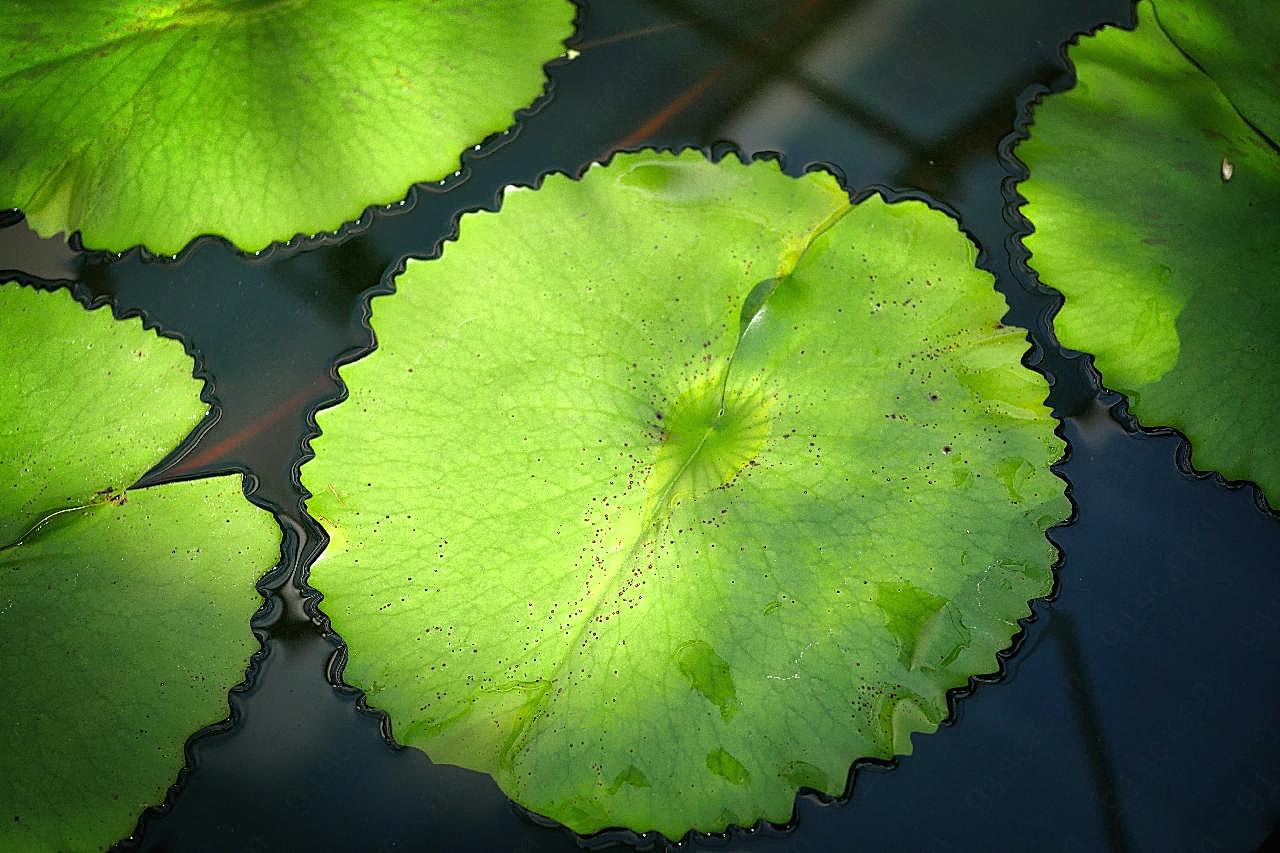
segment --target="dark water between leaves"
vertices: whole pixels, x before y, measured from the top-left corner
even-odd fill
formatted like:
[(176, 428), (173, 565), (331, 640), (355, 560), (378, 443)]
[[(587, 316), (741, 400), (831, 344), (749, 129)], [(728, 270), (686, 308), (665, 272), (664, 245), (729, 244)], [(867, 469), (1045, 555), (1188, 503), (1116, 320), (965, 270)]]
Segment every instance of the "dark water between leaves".
[(173, 263), (79, 253), (35, 237), (13, 217), (0, 232), (0, 268), (48, 281), (73, 281), (84, 298), (110, 297), (122, 311), (139, 311), (199, 352), (223, 406), (221, 417), (163, 477), (236, 469), (253, 472), (259, 500), (283, 510), (293, 564), (268, 576), (269, 605), (256, 621), (267, 642), (246, 688), (233, 693), (234, 722), (190, 742), (191, 769), (166, 811), (148, 814), (127, 849), (153, 851), (477, 849), (539, 851), (657, 840), (617, 835), (584, 840), (526, 817), (485, 775), (432, 763), (419, 751), (393, 749), (381, 738), (379, 717), (356, 709), (356, 693), (330, 686), (338, 644), (307, 611), (297, 582), (319, 542), (299, 513), (294, 471), (315, 405), (337, 397), (334, 360), (368, 345), (361, 306), (406, 257), (431, 255), (462, 210), (492, 205), (503, 185), (532, 183), (548, 169), (573, 172), (617, 149), (733, 143), (745, 152), (778, 151), (793, 174), (811, 163), (828, 163), (855, 193), (875, 186), (922, 195), (957, 214), (1012, 307), (1007, 320), (1029, 329), (1071, 452), (1060, 468), (1079, 510), (1075, 523), (1052, 533), (1064, 552), (1056, 600), (1041, 604), (1003, 678), (957, 703), (956, 724), (917, 741), (916, 753), (892, 770), (860, 769), (848, 803), (799, 799), (797, 825), (694, 840), (692, 845), (767, 850), (1251, 850), (1280, 820), (1280, 681), (1275, 664), (1280, 617), (1280, 519), (1261, 510), (1252, 491), (1186, 472), (1178, 436), (1135, 431), (1111, 413), (1084, 359), (1059, 352), (1045, 326), (1056, 300), (1021, 267), (1007, 185), (1019, 168), (1000, 148), (1035, 86), (1063, 89), (1071, 79), (1058, 47), (1075, 33), (1132, 16), (1129, 0), (767, 0), (600, 0), (581, 13), (576, 60), (551, 65), (553, 93), (511, 133), (468, 153), (463, 173), (335, 237), (248, 258), (207, 240)]

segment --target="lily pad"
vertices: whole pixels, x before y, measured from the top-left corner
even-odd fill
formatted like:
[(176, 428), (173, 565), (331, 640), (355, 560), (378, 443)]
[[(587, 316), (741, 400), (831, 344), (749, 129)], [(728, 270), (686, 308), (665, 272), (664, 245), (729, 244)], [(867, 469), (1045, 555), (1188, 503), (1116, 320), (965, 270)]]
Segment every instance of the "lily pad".
[(135, 321), (117, 322), (104, 310), (87, 312), (68, 295), (0, 285), (0, 626), (0, 679), (6, 690), (4, 726), (0, 726), (0, 847), (7, 850), (101, 850), (130, 832), (142, 808), (161, 802), (183, 764), (183, 742), (194, 730), (227, 716), (226, 691), (240, 680), (256, 644), (248, 619), (261, 603), (254, 581), (276, 560), (280, 533), (271, 516), (246, 502), (237, 476), (139, 489), (128, 488), (183, 437), (205, 412), (190, 358), (177, 342), (158, 338)]
[(1080, 79), (1075, 89), (1048, 97), (1035, 111), (1031, 138), (1017, 148), (1031, 175), (1019, 188), (1028, 201), (1024, 212), (1036, 228), (1026, 241), (1041, 280), (1064, 293), (1065, 303), (1054, 324), (1064, 345), (1093, 354), (1105, 384), (1129, 397), (1131, 411), (1144, 425), (1176, 427), (1191, 439), (1195, 466), (1258, 484), (1273, 503), (1280, 492), (1280, 409), (1280, 370), (1273, 354), (1280, 332), (1280, 156), (1274, 133), (1280, 128), (1280, 75), (1273, 46), (1280, 41), (1280, 16), (1266, 3), (1158, 2), (1139, 3), (1136, 30), (1106, 29), (1070, 50)]
[(315, 0), (142, 2), (138, 0), (82, 0), (57, 4), (9, 3), (0, 12), (0, 207), (20, 207), (39, 234), (79, 231), (86, 246), (121, 251), (137, 244), (173, 255), (200, 233), (220, 234), (249, 252), (303, 233), (334, 230), (369, 206), (401, 200), (414, 182), (440, 179), (457, 168), (462, 149), (510, 126), (514, 110), (533, 102), (544, 84), (543, 63), (563, 53), (562, 41), (572, 33), (573, 5), (565, 0), (439, 0), (428, 2)]
[(887, 204), (876, 197), (854, 206), (829, 174), (786, 177), (773, 162), (715, 164), (692, 153), (624, 155), (576, 180), (554, 175), (538, 191), (508, 192), (500, 213), (467, 215), (440, 259), (411, 264), (372, 315), (379, 349), (342, 370), (351, 399), (321, 416), (315, 459), (303, 468), (310, 508), (334, 538), (311, 574), (336, 629), (351, 646), (346, 676), (390, 715), (396, 738), (442, 761), (490, 772), (513, 799), (582, 833), (617, 825), (669, 835), (789, 819), (800, 786), (840, 795), (854, 759), (910, 753), (912, 732), (932, 731), (948, 712), (946, 691), (993, 670), (1033, 598), (1050, 590), (1053, 552), (1043, 530), (1069, 513), (1061, 484), (1048, 468), (1061, 451), (1039, 377), (1022, 367), (1024, 333), (999, 323), (1004, 307), (955, 222), (917, 202)]

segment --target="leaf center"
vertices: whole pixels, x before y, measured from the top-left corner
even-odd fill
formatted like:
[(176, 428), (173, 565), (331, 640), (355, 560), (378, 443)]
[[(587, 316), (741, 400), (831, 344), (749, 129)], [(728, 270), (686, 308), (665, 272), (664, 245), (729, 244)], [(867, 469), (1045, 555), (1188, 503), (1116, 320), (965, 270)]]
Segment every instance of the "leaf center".
[(728, 484), (755, 459), (770, 433), (770, 419), (766, 396), (758, 389), (727, 388), (719, 378), (709, 376), (701, 380), (676, 400), (662, 419), (663, 438), (651, 476), (646, 515), (655, 516), (669, 511), (682, 500), (692, 499)]

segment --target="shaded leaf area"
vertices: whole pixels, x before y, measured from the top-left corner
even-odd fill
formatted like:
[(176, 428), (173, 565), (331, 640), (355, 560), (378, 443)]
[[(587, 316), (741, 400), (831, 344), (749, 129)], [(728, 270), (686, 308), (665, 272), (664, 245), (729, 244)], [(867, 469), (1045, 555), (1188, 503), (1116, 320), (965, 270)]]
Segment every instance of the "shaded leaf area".
[(1280, 373), (1272, 350), (1280, 334), (1280, 152), (1273, 142), (1280, 100), (1273, 47), (1280, 38), (1280, 20), (1269, 5), (1163, 2), (1140, 4), (1136, 31), (1105, 30), (1070, 50), (1081, 80), (1075, 90), (1051, 96), (1036, 111), (1031, 137), (1016, 152), (1029, 165), (1031, 178), (1019, 187), (1036, 231), (1025, 240), (1040, 278), (1066, 296), (1054, 326), (1064, 345), (1093, 354), (1106, 385), (1129, 396), (1131, 410), (1144, 424), (1176, 427), (1192, 440), (1194, 465), (1235, 479), (1256, 481), (1274, 504), (1280, 489), (1280, 456), (1275, 438), (1280, 422), (1274, 400), (1280, 392)]
[(461, 149), (511, 125), (513, 111), (534, 101), (544, 82), (542, 64), (563, 52), (562, 41), (572, 33), (573, 5), (565, 0), (446, 0), (434, 2), (299, 0), (149, 3), (125, 0), (64, 0), (58, 3), (8, 3), (0, 13), (0, 127), (0, 207), (20, 207), (40, 234), (80, 230), (86, 246), (120, 251), (138, 244), (172, 255), (201, 233), (221, 234), (244, 250), (260, 250), (270, 242), (335, 229), (370, 205), (396, 202), (416, 182), (440, 179), (457, 168)]
[(183, 437), (204, 412), (191, 362), (178, 342), (159, 339), (136, 321), (116, 322), (107, 311), (87, 312), (64, 292), (39, 292), (8, 283), (0, 287), (0, 609), (0, 680), (8, 690), (0, 747), (0, 847), (16, 850), (99, 850), (129, 833), (143, 807), (161, 802), (183, 763), (183, 742), (191, 732), (226, 715), (226, 691), (239, 680), (256, 645), (247, 621), (260, 602), (253, 582), (275, 559), (280, 534), (272, 519), (246, 502), (237, 477), (225, 477), (139, 490), (128, 488)]
[(669, 835), (789, 819), (798, 787), (840, 794), (853, 760), (910, 752), (912, 732), (931, 731), (947, 712), (945, 691), (995, 668), (1031, 598), (1048, 592), (1053, 551), (1042, 531), (1069, 511), (1049, 464), (1060, 454), (1039, 378), (1021, 366), (1022, 334), (998, 323), (1004, 306), (954, 222), (916, 202), (887, 205), (876, 197), (853, 207), (831, 176), (784, 177), (773, 163), (710, 162), (689, 153), (621, 155), (577, 181), (555, 175), (538, 191), (508, 192), (500, 213), (468, 215), (440, 260), (413, 262), (373, 313), (378, 350), (342, 370), (352, 397), (321, 416), (315, 459), (303, 468), (309, 507), (334, 537), (311, 576), (351, 654), (345, 676), (390, 714), (397, 741), (424, 748), (433, 759), (488, 771), (515, 800), (582, 833), (617, 825)]

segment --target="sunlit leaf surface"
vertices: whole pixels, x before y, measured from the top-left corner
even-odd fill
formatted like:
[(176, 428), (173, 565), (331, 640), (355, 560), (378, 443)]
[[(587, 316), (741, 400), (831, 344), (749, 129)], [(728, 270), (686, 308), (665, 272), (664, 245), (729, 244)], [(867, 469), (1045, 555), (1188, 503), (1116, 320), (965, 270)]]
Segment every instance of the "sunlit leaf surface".
[(1066, 297), (1054, 326), (1063, 344), (1093, 354), (1105, 385), (1129, 395), (1132, 411), (1145, 426), (1174, 426), (1191, 437), (1195, 467), (1257, 482), (1274, 504), (1280, 494), (1280, 368), (1273, 350), (1280, 339), (1280, 153), (1275, 134), (1280, 128), (1280, 67), (1276, 63), (1280, 18), (1273, 3), (1142, 2), (1136, 31), (1107, 29), (1070, 50), (1080, 84), (1036, 107), (1030, 140), (1016, 150), (1031, 172), (1019, 190), (1030, 201), (1023, 210), (1037, 229), (1026, 241), (1041, 279)]
[(695, 153), (622, 155), (578, 181), (555, 175), (538, 191), (508, 192), (500, 213), (469, 215), (440, 260), (411, 263), (392, 295), (374, 303), (378, 350), (342, 370), (352, 398), (321, 417), (316, 459), (303, 468), (310, 507), (334, 538), (311, 576), (351, 654), (345, 676), (390, 714), (397, 741), (424, 748), (433, 759), (489, 771), (516, 801), (585, 832), (616, 824), (669, 835), (790, 817), (798, 787), (840, 794), (853, 760), (910, 752), (912, 732), (932, 731), (947, 712), (944, 692), (996, 667), (1031, 599), (1050, 590), (1053, 551), (1042, 531), (1069, 513), (1061, 484), (1048, 469), (1060, 452), (1040, 377), (1022, 367), (1023, 332), (1000, 325), (1004, 305), (955, 222), (915, 201), (889, 205), (875, 197), (853, 208), (830, 175), (784, 176), (774, 163), (707, 162)]
[(20, 207), (41, 234), (80, 230), (88, 247), (122, 250), (140, 243), (157, 252), (175, 253), (199, 233), (220, 233), (245, 250), (259, 250), (272, 241), (336, 228), (370, 205), (398, 201), (414, 182), (440, 179), (457, 168), (462, 149), (510, 126), (514, 111), (535, 101), (544, 83), (542, 64), (560, 54), (572, 28), (574, 6), (566, 0), (436, 0), (429, 2), (318, 0), (142, 2), (138, 0), (29, 1), (0, 4), (0, 208)]
[(143, 807), (160, 803), (183, 763), (183, 742), (197, 728), (227, 716), (226, 691), (241, 678), (256, 644), (248, 620), (260, 602), (253, 583), (275, 560), (280, 534), (270, 515), (247, 503), (236, 476), (136, 490), (127, 487), (177, 444), (205, 412), (190, 358), (176, 341), (162, 340), (135, 320), (117, 322), (106, 309), (87, 312), (66, 294), (34, 291), (11, 283), (0, 285), (0, 680), (5, 690), (0, 736), (0, 849), (17, 851), (94, 850), (130, 833)]

